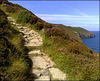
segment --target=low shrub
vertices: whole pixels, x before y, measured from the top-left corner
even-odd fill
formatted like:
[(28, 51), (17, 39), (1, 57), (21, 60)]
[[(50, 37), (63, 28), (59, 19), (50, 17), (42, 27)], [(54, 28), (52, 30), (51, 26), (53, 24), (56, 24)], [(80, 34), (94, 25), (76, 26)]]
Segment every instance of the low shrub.
[(64, 32), (64, 31), (59, 28), (55, 27), (51, 27), (53, 28), (47, 28), (46, 32), (45, 30), (45, 35), (48, 36), (59, 36), (65, 39), (69, 39), (69, 35)]
[(35, 25), (35, 29), (38, 30), (39, 30), (43, 29), (44, 25), (42, 22), (37, 22)]

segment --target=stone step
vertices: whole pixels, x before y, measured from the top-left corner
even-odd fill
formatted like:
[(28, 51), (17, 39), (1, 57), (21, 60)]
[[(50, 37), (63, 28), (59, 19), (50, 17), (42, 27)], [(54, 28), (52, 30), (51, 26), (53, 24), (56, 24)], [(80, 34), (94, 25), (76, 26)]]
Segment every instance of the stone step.
[(50, 63), (49, 66), (50, 67), (52, 67), (56, 64), (52, 61), (51, 60), (47, 55), (45, 55), (42, 57), (46, 60), (45, 61)]
[(18, 29), (23, 29), (23, 27), (21, 26), (19, 26)]
[(45, 69), (44, 70), (42, 69), (35, 69), (35, 67), (32, 71), (32, 73), (36, 75), (37, 77), (44, 76), (49, 76), (50, 75), (49, 70)]
[(33, 57), (31, 58), (34, 65), (33, 64), (33, 68), (37, 68), (46, 69), (48, 68), (49, 63), (44, 60), (43, 57), (39, 56), (35, 56), (37, 57)]
[(37, 54), (41, 55), (41, 51), (39, 50), (33, 50), (35, 51), (31, 51), (27, 54)]
[(29, 41), (31, 42), (29, 43), (34, 42), (38, 42), (39, 44), (39, 40), (35, 38)]
[(38, 77), (40, 77), (42, 73), (43, 70), (35, 69), (33, 69), (32, 72), (34, 74)]
[(22, 25), (20, 24), (16, 24), (17, 27), (18, 25), (18, 27)]
[(50, 76), (42, 76), (37, 79), (34, 80), (36, 81), (50, 81)]
[(35, 43), (27, 43), (29, 44), (25, 44), (25, 46), (40, 46)]
[(49, 70), (52, 76), (52, 80), (56, 79), (59, 80), (66, 80), (66, 74), (61, 71), (57, 68), (49, 68)]
[(36, 42), (36, 45), (41, 46), (43, 43), (44, 42)]
[(35, 38), (36, 37), (28, 37), (28, 40), (31, 40)]

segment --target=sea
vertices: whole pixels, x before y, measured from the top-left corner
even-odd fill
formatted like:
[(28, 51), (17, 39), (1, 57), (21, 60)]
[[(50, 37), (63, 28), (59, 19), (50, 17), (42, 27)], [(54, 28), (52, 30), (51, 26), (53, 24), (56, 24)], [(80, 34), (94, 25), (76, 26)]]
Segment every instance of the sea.
[(99, 41), (99, 36), (100, 38), (99, 33), (99, 31), (89, 31), (91, 32), (96, 36), (93, 38), (88, 38), (82, 39), (83, 43), (89, 48), (90, 48), (94, 51), (98, 52), (100, 54)]

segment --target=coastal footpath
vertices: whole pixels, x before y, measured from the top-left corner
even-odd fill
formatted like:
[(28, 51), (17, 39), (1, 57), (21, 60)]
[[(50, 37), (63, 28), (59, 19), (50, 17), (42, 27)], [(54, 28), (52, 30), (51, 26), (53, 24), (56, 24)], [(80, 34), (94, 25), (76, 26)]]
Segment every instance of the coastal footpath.
[[(36, 75), (37, 77), (38, 78), (34, 81), (42, 80), (46, 80), (50, 81), (55, 80), (66, 80), (66, 74), (61, 71), (57, 68), (54, 67), (55, 63), (49, 58), (47, 54), (46, 54), (41, 51), (39, 50), (41, 49), (38, 49), (30, 51), (29, 52), (28, 54), (31, 59), (33, 64), (31, 65), (33, 65), (32, 68), (32, 73)], [(12, 25), (16, 25), (18, 28), (20, 32), (20, 34), (21, 32), (24, 38), (24, 42), (26, 47), (38, 47), (42, 45), (43, 44), (42, 40), (43, 42), (42, 38), (39, 33), (35, 31), (30, 29), (31, 28), (21, 26), (21, 24), (17, 24), (13, 18), (12, 17), (8, 17), (8, 19), (11, 23)]]

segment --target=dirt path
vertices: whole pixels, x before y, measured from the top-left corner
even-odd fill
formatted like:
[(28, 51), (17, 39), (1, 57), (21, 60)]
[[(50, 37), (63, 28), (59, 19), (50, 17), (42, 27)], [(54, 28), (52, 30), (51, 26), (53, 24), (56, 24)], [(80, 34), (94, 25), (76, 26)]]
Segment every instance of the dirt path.
[[(42, 80), (52, 81), (53, 80), (66, 80), (66, 74), (65, 74), (57, 68), (54, 67), (55, 63), (52, 61), (51, 60), (46, 54), (40, 51), (40, 49), (35, 49), (37, 50), (29, 51), (29, 53), (28, 53), (33, 63), (33, 67), (32, 72), (33, 73), (38, 77), (35, 81)], [(41, 46), (43, 44), (42, 39), (42, 38), (39, 33), (34, 31), (34, 30), (29, 29), (28, 27), (24, 27), (19, 24), (17, 24), (13, 18), (9, 17), (8, 16), (9, 21), (13, 24), (17, 26), (19, 30), (23, 35), (25, 43), (25, 47), (26, 45), (27, 47), (30, 46), (32, 47), (33, 45), (34, 47)]]

